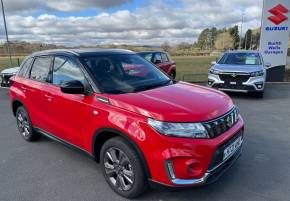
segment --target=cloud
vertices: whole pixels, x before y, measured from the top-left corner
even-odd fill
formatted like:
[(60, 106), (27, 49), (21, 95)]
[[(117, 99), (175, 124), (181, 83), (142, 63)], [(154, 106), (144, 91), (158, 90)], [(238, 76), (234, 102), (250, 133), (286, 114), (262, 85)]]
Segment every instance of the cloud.
[(92, 8), (103, 9), (116, 7), (132, 1), (133, 0), (45, 0), (4, 0), (5, 6), (7, 12), (20, 12), (27, 13), (27, 11), (37, 11), (38, 9), (52, 11), (60, 11), (67, 12), (80, 11), (85, 9)]
[[(104, 12), (98, 14), (94, 16), (80, 17), (64, 17), (48, 14), (42, 14), (38, 16), (25, 15), (12, 13), (7, 18), (8, 26), (11, 40), (24, 40), (34, 42), (40, 42), (69, 45), (70, 46), (78, 45), (117, 44), (148, 45), (159, 45), (167, 41), (172, 44), (176, 44), (182, 42), (193, 42), (204, 28), (215, 26), (222, 28), (241, 24), (242, 13), (244, 13), (244, 31), (248, 28), (255, 28), (259, 26), (262, 6), (262, 0), (253, 1), (251, 0), (205, 0), (201, 1), (193, 0), (178, 0), (178, 6), (171, 5), (157, 0), (145, 7), (137, 8), (133, 11), (125, 10), (118, 10), (112, 13)], [(126, 0), (116, 1), (111, 0), (102, 2), (91, 0), (87, 1), (71, 0), (68, 7), (67, 0), (59, 1), (52, 0), (42, 6), (67, 11), (71, 11), (77, 8), (73, 7), (84, 8), (89, 5), (91, 5), (107, 7), (127, 2)], [(31, 1), (31, 3), (42, 3), (38, 1)], [(0, 35), (4, 31), (0, 28)], [(18, 8), (25, 6), (19, 4)]]

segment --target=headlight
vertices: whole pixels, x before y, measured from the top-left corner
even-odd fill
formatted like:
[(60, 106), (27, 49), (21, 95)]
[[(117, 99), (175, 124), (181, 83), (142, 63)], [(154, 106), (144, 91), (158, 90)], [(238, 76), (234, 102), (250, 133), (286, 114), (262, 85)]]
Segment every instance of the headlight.
[(169, 136), (180, 137), (193, 138), (197, 138), (199, 139), (204, 138), (209, 138), (209, 136), (207, 131), (204, 126), (200, 123), (172, 123), (159, 121), (149, 118), (148, 120), (148, 124), (160, 133)]
[(215, 70), (216, 69), (211, 69), (210, 68), (209, 73), (217, 75), (219, 74), (219, 71)]
[(251, 77), (255, 77), (262, 76), (264, 75), (264, 71), (262, 70), (263, 71), (259, 71), (251, 73)]

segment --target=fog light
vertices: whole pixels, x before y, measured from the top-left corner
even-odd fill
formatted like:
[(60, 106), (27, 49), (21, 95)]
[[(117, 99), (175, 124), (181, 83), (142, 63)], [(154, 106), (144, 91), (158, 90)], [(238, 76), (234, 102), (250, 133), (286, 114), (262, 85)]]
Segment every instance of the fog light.
[(255, 83), (255, 84), (258, 89), (262, 89), (263, 87), (263, 83)]
[(194, 160), (188, 160), (186, 163), (187, 169), (187, 173), (191, 176), (195, 176), (200, 174), (202, 170), (200, 166), (200, 163)]
[(208, 80), (208, 85), (212, 86), (211, 85), (215, 82), (212, 80)]

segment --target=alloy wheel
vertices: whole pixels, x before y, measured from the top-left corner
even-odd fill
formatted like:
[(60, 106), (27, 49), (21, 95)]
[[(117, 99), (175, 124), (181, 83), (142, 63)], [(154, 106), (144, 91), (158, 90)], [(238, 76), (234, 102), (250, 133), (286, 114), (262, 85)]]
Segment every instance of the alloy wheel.
[(30, 133), (30, 126), (28, 118), (24, 115), (22, 111), (20, 113), (19, 111), (17, 118), (17, 122), (18, 128), (21, 134), (25, 137), (27, 137)]
[(105, 173), (109, 180), (112, 185), (116, 188), (121, 191), (127, 191), (131, 189), (134, 183), (134, 174), (132, 166), (130, 161), (128, 157), (124, 152), (117, 148), (111, 147), (106, 152), (104, 157), (104, 161)]

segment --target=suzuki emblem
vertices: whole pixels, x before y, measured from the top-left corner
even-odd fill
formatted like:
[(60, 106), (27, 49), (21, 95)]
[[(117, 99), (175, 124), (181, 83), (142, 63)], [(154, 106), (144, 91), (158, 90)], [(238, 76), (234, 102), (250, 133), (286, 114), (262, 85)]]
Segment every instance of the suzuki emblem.
[(287, 20), (288, 18), (285, 14), (289, 12), (289, 10), (287, 8), (280, 4), (279, 4), (273, 8), (268, 11), (272, 14), (274, 15), (268, 17), (268, 19), (276, 25), (278, 25)]

